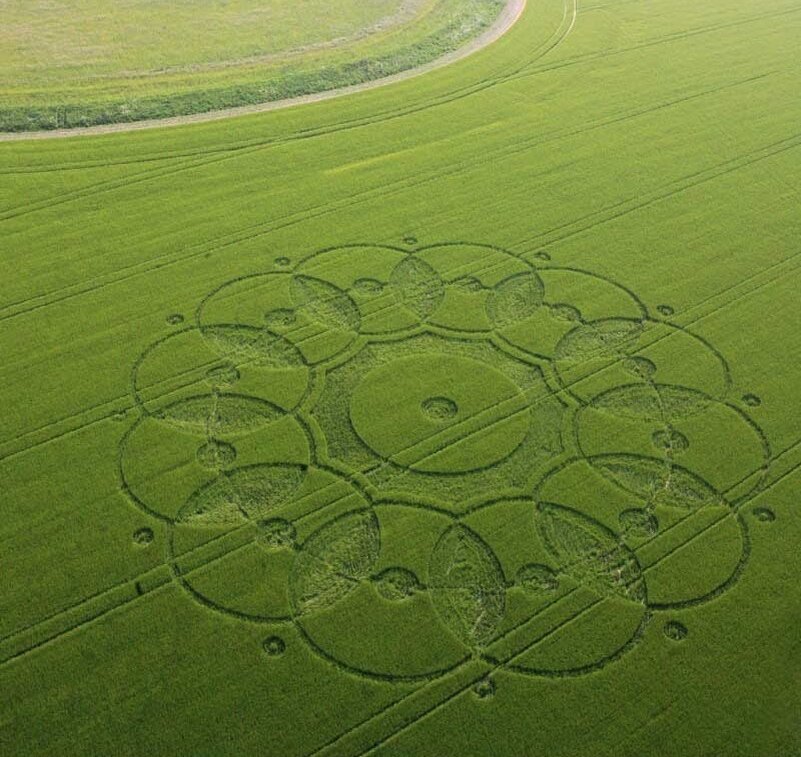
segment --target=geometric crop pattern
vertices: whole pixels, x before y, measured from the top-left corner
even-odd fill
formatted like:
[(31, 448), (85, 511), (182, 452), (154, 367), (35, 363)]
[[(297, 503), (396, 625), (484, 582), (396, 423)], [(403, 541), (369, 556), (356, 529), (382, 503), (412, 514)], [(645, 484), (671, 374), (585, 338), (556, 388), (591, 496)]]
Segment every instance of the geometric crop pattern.
[[(355, 245), (321, 250), (294, 265), (279, 257), (267, 271), (230, 280), (203, 297), (191, 326), (178, 325), (136, 359), (131, 384), (139, 415), (121, 440), (119, 463), (123, 489), (134, 504), (166, 525), (172, 573), (191, 598), (210, 609), (270, 628), (264, 652), (279, 655), (291, 639), (300, 639), (329, 663), (353, 674), (389, 681), (431, 680), (472, 661), (485, 665), (474, 692), (491, 696), (494, 670), (560, 677), (587, 674), (622, 657), (639, 642), (648, 624), (658, 617), (668, 637), (679, 640), (689, 631), (669, 613), (713, 599), (734, 585), (749, 557), (748, 523), (740, 509), (762, 487), (771, 457), (767, 439), (748, 412), (760, 403), (754, 395), (733, 399), (729, 365), (712, 344), (671, 322), (669, 306), (650, 310), (627, 288), (591, 272), (552, 265), (544, 252), (531, 263), (496, 246), (456, 243), (419, 247), (411, 237), (402, 246)], [(771, 520), (772, 512), (759, 508), (754, 516)]]

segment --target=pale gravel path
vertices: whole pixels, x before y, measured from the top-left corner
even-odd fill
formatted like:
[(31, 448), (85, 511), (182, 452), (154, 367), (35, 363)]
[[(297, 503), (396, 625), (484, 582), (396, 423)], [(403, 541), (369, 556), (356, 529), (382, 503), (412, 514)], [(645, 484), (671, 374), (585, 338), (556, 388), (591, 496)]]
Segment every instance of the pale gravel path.
[(408, 79), (458, 61), (483, 48), (500, 38), (520, 19), (526, 6), (526, 0), (507, 0), (506, 5), (494, 23), (480, 35), (458, 49), (424, 65), (389, 76), (358, 84), (292, 98), (183, 116), (77, 128), (10, 133), (0, 131), (0, 142), (42, 139), (49, 139), (125, 132), (214, 121), (232, 117), (266, 112), (314, 102), (318, 102), (387, 85)]

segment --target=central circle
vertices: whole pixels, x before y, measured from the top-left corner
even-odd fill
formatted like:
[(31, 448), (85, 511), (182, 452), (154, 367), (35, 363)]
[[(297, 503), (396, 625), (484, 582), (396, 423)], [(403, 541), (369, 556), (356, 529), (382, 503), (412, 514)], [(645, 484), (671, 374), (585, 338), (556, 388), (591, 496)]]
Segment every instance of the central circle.
[(458, 404), (449, 398), (436, 396), (428, 398), (421, 403), (421, 408), (424, 414), (433, 421), (443, 422), (452, 419), (458, 414)]
[(383, 459), (401, 467), (428, 473), (460, 473), (493, 465), (514, 452), (529, 432), (531, 417), (528, 401), (516, 383), (487, 362), (452, 354), (424, 353), (393, 360), (370, 371), (354, 391), (350, 406), (350, 417), (354, 429), (363, 442)]

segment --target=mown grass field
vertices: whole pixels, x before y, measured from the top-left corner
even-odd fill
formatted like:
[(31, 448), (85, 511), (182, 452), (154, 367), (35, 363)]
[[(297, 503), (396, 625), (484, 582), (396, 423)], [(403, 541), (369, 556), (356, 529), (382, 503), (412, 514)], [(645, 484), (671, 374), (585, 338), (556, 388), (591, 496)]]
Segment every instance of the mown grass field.
[(161, 3), (145, 0), (121, 3), (98, 0), (55, 3), (12, 0), (4, 4), (0, 51), (0, 131), (24, 131), (116, 123), (183, 115), (296, 97), (373, 80), (419, 66), (459, 47), (491, 25), (503, 5), (502, 0), (372, 0), (368, 2), (307, 0), (291, 3), (267, 3), (248, 0)]
[(323, 103), (201, 125), (104, 136), (0, 144), (2, 424), (1, 428), (0, 741), (3, 755), (187, 755), (577, 757), (795, 757), (801, 753), (800, 478), (801, 335), (798, 316), (801, 16), (799, 0), (726, 2), (530, 0), (520, 21), (500, 41), (456, 64), (403, 83)]

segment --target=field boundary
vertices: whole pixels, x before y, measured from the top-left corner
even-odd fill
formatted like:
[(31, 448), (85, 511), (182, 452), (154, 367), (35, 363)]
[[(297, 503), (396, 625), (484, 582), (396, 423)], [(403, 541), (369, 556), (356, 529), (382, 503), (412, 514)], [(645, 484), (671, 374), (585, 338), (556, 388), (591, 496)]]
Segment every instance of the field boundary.
[(283, 109), (332, 99), (400, 82), (429, 72), (461, 60), (495, 42), (513, 27), (522, 16), (528, 0), (507, 0), (505, 7), (490, 27), (461, 47), (424, 64), (387, 76), (360, 83), (304, 95), (256, 104), (207, 111), (200, 113), (156, 119), (61, 129), (13, 132), (0, 132), (0, 142), (61, 138), (124, 132), (208, 122)]

